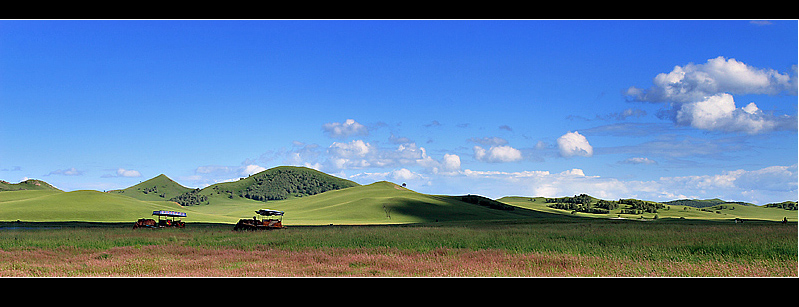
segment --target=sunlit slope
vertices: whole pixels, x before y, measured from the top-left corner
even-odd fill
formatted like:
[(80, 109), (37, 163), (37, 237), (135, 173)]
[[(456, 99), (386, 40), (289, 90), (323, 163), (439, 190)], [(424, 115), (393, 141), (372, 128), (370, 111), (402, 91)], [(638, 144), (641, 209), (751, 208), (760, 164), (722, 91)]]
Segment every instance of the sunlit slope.
[(115, 193), (120, 194), (141, 200), (156, 201), (168, 200), (191, 190), (190, 188), (182, 186), (165, 175), (161, 173), (160, 175), (125, 189), (108, 191), (111, 193)]
[(745, 205), (738, 203), (721, 203), (710, 207), (700, 208), (678, 205), (666, 205), (666, 209), (660, 209), (655, 213), (631, 214), (621, 214), (622, 208), (611, 210), (609, 214), (596, 214), (577, 212), (573, 212), (566, 210), (555, 209), (548, 207), (544, 197), (517, 197), (504, 197), (497, 200), (511, 205), (541, 212), (587, 217), (602, 218), (652, 219), (657, 216), (657, 218), (717, 220), (730, 220), (734, 219), (755, 220), (782, 221), (784, 217), (790, 221), (795, 222), (799, 217), (798, 211), (794, 210), (786, 210), (779, 208), (768, 208), (763, 206)]
[[(266, 208), (284, 211), (284, 225), (368, 224), (383, 224), (477, 220), (504, 220), (535, 217), (535, 213), (521, 208), (511, 211), (493, 209), (460, 201), (457, 196), (440, 196), (421, 194), (404, 188), (393, 183), (383, 181), (366, 185), (325, 192), (320, 194), (277, 201), (238, 203), (225, 205), (229, 217), (251, 218), (256, 210)], [(196, 210), (219, 210), (210, 205)]]
[(140, 218), (151, 218), (154, 210), (169, 210), (187, 212), (188, 216), (183, 220), (189, 222), (195, 221), (214, 222), (235, 222), (227, 218), (192, 211), (192, 208), (182, 207), (173, 202), (163, 201), (144, 201), (121, 195), (96, 191), (85, 190), (81, 191), (50, 193), (39, 191), (14, 191), (0, 192), (0, 221), (32, 221), (36, 222), (57, 221), (119, 222), (134, 222)]

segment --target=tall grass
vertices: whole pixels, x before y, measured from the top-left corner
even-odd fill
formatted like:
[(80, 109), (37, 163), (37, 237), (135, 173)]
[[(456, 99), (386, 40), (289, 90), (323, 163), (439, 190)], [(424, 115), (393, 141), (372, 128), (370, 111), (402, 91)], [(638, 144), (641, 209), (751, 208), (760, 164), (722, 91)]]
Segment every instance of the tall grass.
[(697, 223), (691, 224), (631, 222), (616, 223), (595, 221), (569, 223), (461, 224), (411, 226), (291, 227), (279, 231), (235, 232), (229, 227), (189, 227), (185, 229), (133, 230), (126, 228), (75, 228), (28, 230), (0, 230), (0, 276), (797, 276), (797, 224), (784, 225), (775, 223), (747, 224)]

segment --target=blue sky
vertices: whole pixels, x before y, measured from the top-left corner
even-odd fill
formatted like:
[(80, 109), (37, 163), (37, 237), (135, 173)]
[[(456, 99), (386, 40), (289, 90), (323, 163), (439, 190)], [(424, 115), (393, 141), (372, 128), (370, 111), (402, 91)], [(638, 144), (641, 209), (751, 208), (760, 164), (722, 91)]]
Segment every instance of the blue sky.
[(67, 191), (84, 189), (103, 190), (125, 188), (163, 173), (187, 187), (203, 187), (281, 165), (303, 165), (364, 184), (382, 180), (407, 183), (410, 189), (431, 194), (479, 194), (495, 198), (510, 195), (555, 197), (585, 193), (605, 199), (634, 198), (662, 201), (684, 198), (717, 198), (761, 204), (797, 199), (797, 21), (701, 20), (399, 20), (388, 21), (178, 20), (4, 20), (0, 22), (0, 179), (12, 182), (39, 178)]

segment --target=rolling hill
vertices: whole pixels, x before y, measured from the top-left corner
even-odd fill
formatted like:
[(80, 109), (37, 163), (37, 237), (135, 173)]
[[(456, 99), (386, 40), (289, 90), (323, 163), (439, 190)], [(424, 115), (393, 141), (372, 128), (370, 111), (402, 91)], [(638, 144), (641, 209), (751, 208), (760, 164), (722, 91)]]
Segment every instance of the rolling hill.
[[(718, 200), (682, 200), (664, 203), (638, 200), (606, 201), (586, 195), (557, 198), (531, 197), (504, 197), (496, 200), (474, 195), (449, 196), (418, 193), (390, 182), (383, 181), (362, 185), (308, 168), (281, 166), (258, 173), (234, 182), (218, 183), (202, 189), (187, 188), (175, 182), (163, 174), (128, 188), (105, 193), (97, 191), (61, 191), (42, 181), (30, 180), (18, 184), (0, 183), (0, 221), (54, 221), (133, 222), (140, 218), (150, 217), (153, 210), (166, 210), (187, 212), (186, 222), (236, 223), (240, 218), (251, 218), (258, 209), (266, 208), (285, 211), (284, 225), (369, 224), (393, 224), (447, 221), (543, 219), (560, 219), (572, 217), (619, 218), (644, 220), (665, 219), (730, 220), (735, 218), (780, 221), (785, 218), (793, 222), (798, 218), (795, 202), (764, 206)], [(605, 210), (586, 210), (578, 206), (584, 203), (595, 209), (611, 203), (617, 204)]]
[[(244, 218), (251, 217), (255, 211), (261, 208), (268, 208), (286, 212), (283, 224), (290, 225), (366, 224), (390, 224), (447, 221), (490, 220), (506, 220), (542, 217), (547, 215), (522, 208), (515, 210), (502, 210), (463, 201), (460, 196), (441, 196), (418, 193), (390, 182), (382, 181), (371, 184), (329, 191), (315, 195), (263, 203), (235, 204), (227, 204), (227, 216)], [(201, 206), (213, 210), (212, 206)]]
[(160, 175), (125, 189), (108, 191), (110, 192), (123, 195), (142, 200), (158, 201), (161, 200), (168, 200), (192, 190), (179, 184), (163, 174)]

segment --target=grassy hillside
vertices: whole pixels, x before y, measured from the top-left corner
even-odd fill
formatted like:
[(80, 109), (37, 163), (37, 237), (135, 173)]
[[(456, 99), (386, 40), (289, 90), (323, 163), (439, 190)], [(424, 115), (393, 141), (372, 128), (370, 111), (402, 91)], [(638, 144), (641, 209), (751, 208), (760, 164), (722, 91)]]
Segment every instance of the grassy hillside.
[(233, 222), (232, 219), (190, 211), (174, 202), (164, 201), (144, 201), (114, 193), (106, 193), (95, 191), (84, 190), (69, 192), (37, 191), (12, 191), (0, 192), (0, 221), (82, 221), (105, 222), (130, 222), (131, 224), (140, 218), (150, 218), (153, 210), (169, 210), (187, 212), (188, 216), (184, 221)]
[[(0, 183), (6, 190), (0, 191), (0, 221), (54, 221), (133, 222), (140, 218), (150, 217), (153, 210), (174, 210), (188, 213), (187, 222), (234, 223), (242, 218), (251, 218), (258, 209), (267, 208), (285, 211), (284, 225), (374, 224), (423, 223), (428, 222), (513, 220), (524, 219), (559, 219), (575, 217), (607, 218), (620, 218), (640, 220), (696, 219), (711, 220), (725, 220), (742, 219), (780, 221), (785, 218), (792, 222), (798, 220), (797, 212), (795, 203), (789, 202), (765, 206), (710, 200), (700, 201), (713, 205), (700, 208), (672, 203), (661, 203), (638, 200), (607, 201), (584, 195), (558, 198), (528, 197), (505, 197), (495, 200), (475, 195), (451, 196), (421, 194), (392, 183), (383, 181), (363, 186), (353, 182), (303, 167), (277, 167), (233, 182), (216, 184), (203, 189), (186, 188), (163, 175), (158, 176), (129, 188), (105, 193), (94, 191), (63, 192), (42, 181), (31, 180), (18, 184)], [(194, 205), (182, 206), (174, 200), (187, 201)]]
[(163, 174), (158, 175), (158, 176), (125, 189), (119, 190), (113, 190), (108, 192), (123, 195), (141, 200), (157, 201), (173, 199), (172, 198), (190, 191), (191, 189), (183, 186), (179, 184)]
[(513, 208), (496, 200), (482, 199), (475, 201), (476, 197), (426, 195), (409, 190), (390, 182), (379, 182), (364, 186), (357, 186), (301, 197), (292, 197), (282, 200), (264, 202), (240, 197), (230, 198), (218, 195), (211, 205), (181, 206), (171, 201), (145, 201), (120, 194), (91, 191), (58, 192), (52, 191), (13, 191), (0, 193), (0, 221), (84, 221), (107, 222), (133, 222), (139, 218), (150, 217), (153, 210), (169, 210), (187, 212), (186, 222), (213, 222), (234, 223), (240, 219), (252, 217), (258, 209), (267, 208), (285, 211), (284, 224), (292, 225), (365, 224), (378, 224), (482, 220), (507, 220), (543, 217), (548, 215), (521, 208)]
[[(552, 203), (547, 202), (545, 197), (502, 197), (499, 201), (515, 206), (543, 212), (565, 215), (601, 218), (621, 218), (646, 220), (670, 218), (677, 219), (732, 220), (737, 218), (747, 220), (761, 220), (780, 221), (785, 218), (794, 223), (799, 217), (798, 211), (773, 207), (759, 206), (748, 204), (721, 201), (711, 206), (699, 208), (691, 206), (679, 205), (664, 203), (664, 207), (659, 209), (655, 212), (644, 212), (636, 214), (624, 213), (628, 206), (623, 204), (605, 214), (597, 214), (558, 209), (549, 207)], [(592, 197), (592, 204), (596, 204), (599, 200)]]
[(232, 201), (226, 204), (218, 204), (207, 206), (200, 206), (195, 209), (204, 212), (217, 212), (224, 211), (227, 216), (241, 218), (253, 217), (254, 211), (263, 208), (285, 211), (284, 225), (368, 224), (412, 223), (423, 222), (448, 221), (515, 219), (538, 217), (543, 215), (521, 208), (512, 211), (493, 209), (487, 206), (464, 202), (457, 196), (440, 196), (417, 193), (390, 182), (381, 181), (368, 185), (335, 190), (315, 195), (263, 203), (250, 200), (239, 202)]
[(0, 180), (0, 192), (5, 191), (30, 190), (54, 190), (61, 191), (48, 183), (40, 180), (33, 179), (29, 179), (19, 183), (13, 184), (3, 180)]

